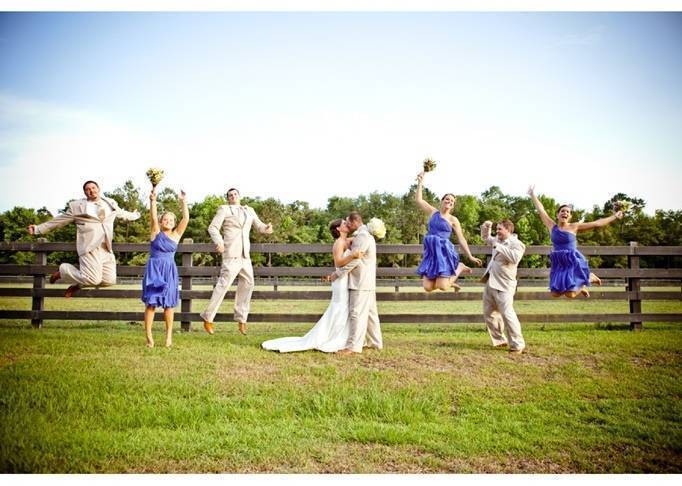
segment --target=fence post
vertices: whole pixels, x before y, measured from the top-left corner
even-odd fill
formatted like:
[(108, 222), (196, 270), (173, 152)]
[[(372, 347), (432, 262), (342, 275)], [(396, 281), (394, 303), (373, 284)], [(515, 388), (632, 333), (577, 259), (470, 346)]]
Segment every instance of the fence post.
[(273, 289), (275, 292), (278, 291), (278, 276), (275, 276), (273, 282)]
[[(627, 290), (631, 293), (636, 292), (635, 298), (629, 297), (629, 308), (630, 314), (641, 314), (641, 301), (640, 297), (641, 283), (639, 278), (628, 277)], [(628, 257), (628, 267), (632, 270), (638, 270), (640, 267), (640, 257), (636, 254), (636, 250), (638, 243), (634, 241), (630, 241), (630, 253)], [(631, 321), (630, 326), (631, 330), (641, 330), (642, 326), (642, 321)]]
[[(182, 253), (182, 268), (188, 268), (192, 267), (193, 259), (193, 252)], [(182, 282), (181, 287), (183, 291), (192, 291), (192, 279), (191, 275), (186, 275), (182, 277)], [(181, 300), (181, 312), (186, 313), (191, 313), (191, 307), (192, 299), (188, 297), (183, 297)], [(188, 333), (191, 329), (191, 320), (181, 320), (181, 330)], [(185, 238), (182, 243), (190, 245), (194, 243), (192, 238)]]
[[(44, 297), (35, 295), (35, 291), (41, 289), (45, 289), (45, 277), (43, 273), (39, 274), (34, 274), (33, 279), (32, 311), (44, 311)], [(35, 252), (34, 264), (43, 266), (47, 264), (47, 253), (39, 250)], [(33, 327), (37, 329), (42, 328), (43, 319), (34, 317), (31, 321)], [(37, 244), (47, 243), (47, 238), (37, 238)]]

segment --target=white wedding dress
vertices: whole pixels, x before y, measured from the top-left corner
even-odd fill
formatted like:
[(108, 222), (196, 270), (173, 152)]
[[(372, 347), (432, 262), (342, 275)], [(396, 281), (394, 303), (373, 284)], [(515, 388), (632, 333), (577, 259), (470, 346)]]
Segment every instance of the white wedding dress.
[(349, 303), (348, 274), (336, 279), (331, 285), (332, 293), (331, 302), (320, 319), (309, 332), (302, 337), (284, 337), (263, 342), (262, 347), (267, 350), (283, 352), (290, 352), (310, 350), (314, 349), (325, 352), (335, 352), (345, 348), (350, 334), (349, 321)]

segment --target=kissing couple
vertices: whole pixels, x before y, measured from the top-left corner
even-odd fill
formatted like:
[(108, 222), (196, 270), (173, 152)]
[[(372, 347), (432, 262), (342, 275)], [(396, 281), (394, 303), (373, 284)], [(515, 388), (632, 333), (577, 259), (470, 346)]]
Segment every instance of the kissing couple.
[(339, 355), (349, 355), (362, 352), (363, 347), (382, 349), (383, 343), (376, 301), (376, 242), (367, 225), (363, 224), (361, 214), (353, 210), (346, 218), (333, 221), (330, 225), (330, 231), (335, 240), (331, 251), (336, 271), (324, 278), (332, 283), (332, 294), (330, 303), (320, 319), (309, 332), (302, 337), (286, 337), (265, 341), (262, 345), (263, 349), (282, 352), (304, 351), (314, 349), (326, 352), (335, 352)]

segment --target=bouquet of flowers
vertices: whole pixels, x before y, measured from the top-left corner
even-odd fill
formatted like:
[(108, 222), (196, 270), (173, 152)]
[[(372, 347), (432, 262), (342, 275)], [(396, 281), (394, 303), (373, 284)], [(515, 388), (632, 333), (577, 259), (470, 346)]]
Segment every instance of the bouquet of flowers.
[(619, 200), (615, 202), (614, 201), (613, 207), (614, 211), (621, 211), (625, 214), (626, 213), (631, 209), (632, 203), (628, 201), (624, 200)]
[(156, 187), (163, 178), (164, 176), (164, 172), (162, 169), (156, 168), (151, 168), (147, 170), (146, 174), (150, 181), (153, 187)]
[(381, 219), (377, 218), (371, 218), (367, 226), (369, 231), (371, 235), (378, 239), (384, 238), (386, 234), (386, 228), (384, 223)]
[(424, 172), (430, 172), (434, 170), (436, 166), (436, 161), (435, 161), (429, 157), (430, 158), (426, 158), (423, 162), (423, 168)]

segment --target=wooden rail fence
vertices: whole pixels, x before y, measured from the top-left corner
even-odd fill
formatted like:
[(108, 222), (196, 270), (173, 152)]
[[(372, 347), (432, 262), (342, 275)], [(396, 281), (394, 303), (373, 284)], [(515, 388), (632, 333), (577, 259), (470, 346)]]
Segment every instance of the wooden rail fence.
[[(629, 301), (629, 313), (529, 314), (519, 314), (521, 322), (629, 322), (632, 329), (640, 329), (643, 322), (682, 322), (682, 313), (642, 313), (642, 300), (682, 300), (682, 288), (675, 291), (642, 291), (642, 280), (655, 279), (682, 280), (682, 268), (640, 268), (640, 256), (682, 256), (682, 247), (642, 247), (633, 242), (628, 246), (581, 246), (580, 251), (587, 256), (627, 256), (628, 268), (601, 268), (594, 271), (602, 278), (623, 280), (624, 286), (622, 291), (591, 289), (591, 299)], [(0, 310), (0, 319), (30, 319), (34, 327), (41, 327), (44, 320), (103, 320), (142, 321), (143, 310), (130, 312), (98, 311), (45, 311), (45, 298), (63, 296), (64, 289), (50, 289), (45, 287), (46, 276), (58, 269), (56, 265), (47, 265), (48, 252), (60, 251), (75, 252), (75, 243), (53, 243), (39, 240), (35, 242), (0, 242), (0, 252), (30, 251), (35, 253), (34, 263), (29, 265), (0, 264), (0, 276), (33, 276), (33, 288), (0, 287), (0, 297), (32, 297), (31, 310)], [(193, 253), (212, 253), (215, 245), (208, 243), (194, 243), (186, 238), (176, 251), (182, 255), (182, 263), (178, 268), (181, 279), (181, 307), (176, 316), (185, 332), (189, 330), (192, 322), (202, 322), (198, 312), (192, 312), (192, 299), (209, 299), (211, 290), (192, 290), (192, 277), (218, 277), (220, 266), (192, 266)], [(394, 292), (377, 292), (377, 301), (424, 301), (481, 300), (480, 292), (466, 291), (467, 287), (475, 286), (483, 272), (483, 268), (475, 268), (472, 275), (464, 280), (465, 289), (453, 297), (453, 292), (400, 292), (400, 283), (416, 276), (414, 268), (378, 267), (376, 277), (395, 279)], [(282, 277), (321, 277), (334, 271), (331, 267), (264, 267), (253, 268), (256, 277), (273, 278), (273, 291), (254, 291), (253, 299), (308, 300), (330, 300), (331, 290), (299, 291), (278, 290), (277, 278)], [(381, 321), (389, 323), (482, 323), (482, 314), (389, 314), (381, 313)], [(331, 244), (274, 244), (252, 244), (252, 254), (331, 253)], [(265, 313), (249, 315), (250, 322), (316, 322), (321, 314), (303, 314)], [(139, 299), (141, 291), (120, 289), (113, 288), (81, 290), (74, 298), (124, 298)], [(378, 244), (377, 249), (378, 254), (422, 254), (422, 245)], [(549, 268), (519, 268), (518, 279), (543, 278), (543, 284), (548, 285)], [(546, 291), (524, 291), (519, 288), (515, 300), (548, 300), (554, 298)], [(115, 243), (114, 252), (148, 252), (149, 244)], [(119, 266), (117, 271), (119, 276), (142, 277), (144, 266)], [(548, 255), (552, 247), (547, 246), (529, 246), (525, 255)], [(491, 255), (489, 246), (470, 246), (472, 253), (478, 255)], [(233, 321), (231, 314), (219, 313), (214, 321)], [(233, 291), (227, 293), (226, 299), (234, 299)]]

